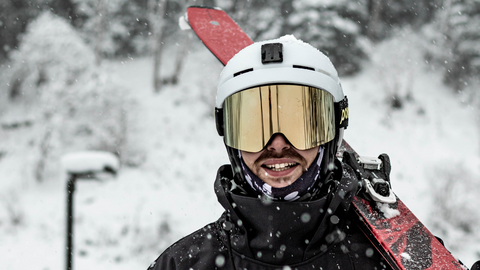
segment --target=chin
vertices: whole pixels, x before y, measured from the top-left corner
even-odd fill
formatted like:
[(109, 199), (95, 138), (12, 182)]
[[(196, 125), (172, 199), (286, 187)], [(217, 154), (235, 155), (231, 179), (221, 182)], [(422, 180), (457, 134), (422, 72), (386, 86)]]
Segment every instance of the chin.
[(273, 179), (260, 179), (271, 186), (275, 188), (282, 188), (290, 185), (299, 177), (294, 178), (294, 176), (290, 177)]
[(288, 186), (294, 182), (289, 183), (285, 183), (287, 182), (279, 184), (273, 185), (271, 185), (272, 187), (277, 188), (283, 188)]

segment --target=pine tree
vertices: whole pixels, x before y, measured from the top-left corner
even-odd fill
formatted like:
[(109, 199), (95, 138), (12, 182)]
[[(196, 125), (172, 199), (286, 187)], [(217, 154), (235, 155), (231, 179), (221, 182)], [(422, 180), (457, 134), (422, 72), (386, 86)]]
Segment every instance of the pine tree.
[[(82, 31), (86, 40), (94, 49), (97, 61), (99, 63), (104, 56), (113, 56), (119, 51), (122, 44), (122, 40), (130, 38), (128, 28), (127, 28), (122, 16), (118, 16), (125, 10), (129, 10), (128, 1), (123, 0), (119, 1), (91, 0), (72, 0), (74, 1), (77, 13), (85, 18), (84, 22), (81, 26)], [(132, 16), (127, 18), (133, 20)]]
[(367, 57), (361, 41), (364, 40), (359, 23), (359, 18), (364, 18), (368, 15), (364, 5), (359, 2), (354, 2), (346, 0), (336, 1), (331, 1), (320, 3), (317, 1), (303, 0), (301, 1), (295, 1), (293, 5), (294, 11), (289, 17), (287, 22), (289, 30), (299, 38), (313, 45), (326, 53), (338, 69), (340, 74), (351, 74), (357, 72), (361, 69), (361, 61)]
[(361, 29), (359, 21), (365, 22), (368, 16), (366, 6), (362, 2), (345, 0), (332, 1), (296, 0), (282, 0), (274, 1), (252, 0), (250, 1), (230, 1), (230, 5), (221, 6), (225, 11), (231, 15), (234, 19), (254, 41), (273, 39), (288, 34), (292, 34), (297, 38), (309, 43), (316, 47), (328, 55), (341, 74), (353, 74), (361, 69), (361, 61), (367, 57), (363, 46)]
[(445, 79), (448, 84), (453, 86), (459, 91), (469, 84), (469, 82), (473, 77), (477, 77), (480, 73), (480, 0), (468, 0), (457, 3), (453, 6), (451, 24), (452, 29), (449, 34), (451, 42), (450, 44), (452, 52), (451, 62), (447, 66), (447, 72), (445, 75)]
[(442, 7), (438, 12), (433, 23), (425, 27), (424, 31), (431, 41), (426, 53), (427, 58), (432, 60), (445, 68), (444, 79), (446, 84), (458, 91), (465, 89), (473, 79), (479, 75), (480, 71), (480, 52), (479, 48), (480, 36), (480, 0), (444, 0)]

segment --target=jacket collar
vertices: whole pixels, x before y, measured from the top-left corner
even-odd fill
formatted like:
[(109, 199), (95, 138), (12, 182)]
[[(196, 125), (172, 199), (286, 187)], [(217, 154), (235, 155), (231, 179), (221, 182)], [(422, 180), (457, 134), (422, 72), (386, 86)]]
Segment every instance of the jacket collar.
[[(252, 259), (277, 265), (297, 263), (324, 253), (334, 244), (342, 240), (344, 236), (342, 230), (344, 222), (344, 216), (358, 187), (355, 181), (343, 178), (339, 181), (329, 181), (333, 188), (324, 196), (315, 200), (303, 202), (281, 202), (264, 200), (260, 198), (232, 193), (233, 174), (230, 165), (224, 165), (219, 169), (215, 183), (215, 190), (219, 202), (226, 209), (224, 224), (229, 223), (226, 227), (229, 232), (229, 241), (233, 250)], [(341, 165), (338, 161), (339, 168), (342, 173)]]

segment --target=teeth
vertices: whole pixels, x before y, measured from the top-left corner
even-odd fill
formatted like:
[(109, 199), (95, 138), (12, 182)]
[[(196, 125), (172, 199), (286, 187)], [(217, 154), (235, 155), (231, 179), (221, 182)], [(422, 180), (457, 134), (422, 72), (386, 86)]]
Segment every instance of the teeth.
[(280, 171), (288, 169), (291, 167), (296, 165), (296, 163), (280, 163), (282, 164), (265, 165), (266, 168), (276, 171)]

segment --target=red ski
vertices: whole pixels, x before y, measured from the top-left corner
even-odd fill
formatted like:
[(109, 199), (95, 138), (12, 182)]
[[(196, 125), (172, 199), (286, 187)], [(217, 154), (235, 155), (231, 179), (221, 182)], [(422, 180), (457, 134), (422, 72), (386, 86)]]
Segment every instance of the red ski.
[[(391, 190), (388, 182), (389, 196), (385, 197), (376, 193), (368, 179), (362, 179), (372, 199), (368, 200), (360, 197), (355, 197), (353, 203), (354, 212), (359, 216), (359, 226), (364, 233), (393, 269), (400, 270), (447, 269), (464, 269), (461, 265), (450, 253), (415, 216)], [(187, 9), (187, 20), (191, 27), (206, 46), (224, 65), (239, 51), (253, 42), (243, 30), (222, 10), (208, 7), (193, 6)], [(354, 154), (355, 158), (359, 158), (358, 154), (344, 141), (338, 155), (341, 159), (345, 150)], [(372, 164), (380, 166), (381, 161), (377, 160)]]
[(377, 248), (391, 266), (394, 259), (394, 263), (400, 269), (463, 269), (460, 264), (428, 230), (406, 206), (398, 198), (396, 203), (382, 206), (398, 211), (398, 215), (390, 218), (385, 217), (385, 216), (375, 203), (355, 196), (354, 201), (355, 210), (362, 219), (363, 223), (360, 227), (367, 236), (372, 235), (378, 243), (372, 242)]
[(187, 8), (187, 19), (191, 27), (200, 39), (205, 45), (224, 65), (238, 52), (242, 49), (253, 43), (253, 42), (243, 30), (222, 10), (208, 7), (194, 6)]
[[(368, 200), (358, 196), (354, 198), (353, 203), (355, 213), (359, 216), (360, 221), (358, 224), (360, 228), (393, 269), (417, 270), (431, 269), (465, 269), (461, 265), (442, 244), (418, 219), (390, 189), (393, 201), (387, 202), (382, 202), (382, 196), (377, 194), (379, 196), (378, 200)], [(339, 150), (338, 156), (342, 157), (345, 151), (352, 153), (357, 159), (361, 158), (345, 140)], [(380, 164), (382, 160), (377, 160), (376, 164)], [(368, 192), (376, 192), (372, 190)]]

